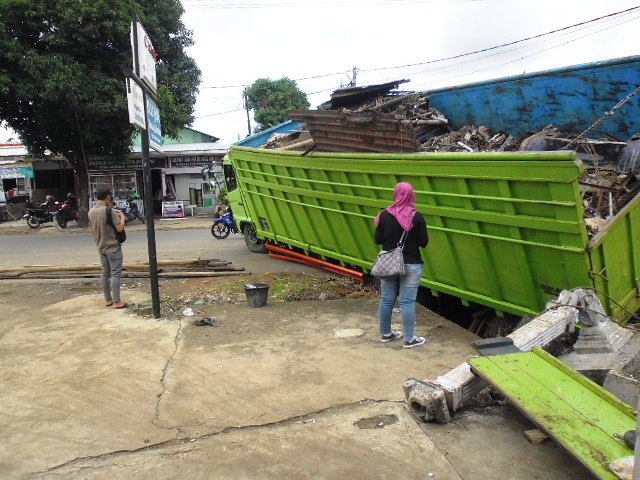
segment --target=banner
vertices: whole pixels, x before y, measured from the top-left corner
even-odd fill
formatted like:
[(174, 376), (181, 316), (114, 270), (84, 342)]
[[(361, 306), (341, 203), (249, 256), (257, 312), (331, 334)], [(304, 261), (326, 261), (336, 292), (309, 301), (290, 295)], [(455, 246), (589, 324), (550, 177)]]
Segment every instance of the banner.
[(174, 201), (170, 202), (162, 202), (162, 218), (182, 218), (185, 216), (184, 211), (183, 201)]

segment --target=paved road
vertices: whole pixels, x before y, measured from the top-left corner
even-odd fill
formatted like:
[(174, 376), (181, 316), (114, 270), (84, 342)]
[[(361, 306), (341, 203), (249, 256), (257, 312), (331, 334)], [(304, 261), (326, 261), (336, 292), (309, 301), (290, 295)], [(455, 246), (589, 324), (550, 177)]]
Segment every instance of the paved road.
[[(215, 258), (231, 262), (253, 273), (274, 272), (302, 272), (319, 271), (314, 268), (295, 263), (271, 259), (268, 255), (251, 253), (247, 248), (241, 234), (233, 234), (225, 240), (214, 239), (209, 230), (210, 221), (201, 221), (197, 224), (189, 223), (185, 229), (175, 228), (161, 231), (162, 225), (155, 229), (157, 260), (176, 259), (210, 259)], [(15, 231), (10, 235), (0, 236), (1, 253), (0, 258), (0, 269), (23, 267), (27, 265), (74, 265), (95, 264), (99, 262), (94, 240), (90, 233), (78, 231), (72, 234), (67, 231), (62, 232), (58, 227), (49, 227), (46, 231), (32, 232), (25, 225), (24, 231)], [(146, 226), (139, 224), (132, 224), (127, 230), (127, 240), (124, 246), (125, 262), (149, 261)]]

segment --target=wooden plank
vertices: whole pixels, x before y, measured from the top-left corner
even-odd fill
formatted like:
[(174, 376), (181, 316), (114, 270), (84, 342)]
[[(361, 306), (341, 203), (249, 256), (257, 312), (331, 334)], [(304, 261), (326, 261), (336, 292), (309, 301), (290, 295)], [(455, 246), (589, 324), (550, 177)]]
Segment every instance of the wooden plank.
[(535, 351), (522, 353), (476, 358), (469, 361), (473, 371), (494, 386), (541, 429), (547, 433), (595, 475), (603, 479), (618, 479), (606, 466), (612, 461), (633, 454), (633, 451), (612, 435), (637, 428), (633, 408), (624, 408), (607, 396), (593, 391), (601, 388), (576, 372), (558, 367), (557, 361), (550, 361), (547, 354)]

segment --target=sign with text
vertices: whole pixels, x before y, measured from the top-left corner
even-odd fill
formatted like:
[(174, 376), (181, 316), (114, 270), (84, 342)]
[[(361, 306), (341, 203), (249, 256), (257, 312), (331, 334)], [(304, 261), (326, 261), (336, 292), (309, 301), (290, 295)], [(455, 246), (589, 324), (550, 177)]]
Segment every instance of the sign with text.
[(209, 155), (200, 155), (196, 156), (170, 157), (170, 162), (172, 167), (192, 167), (207, 166), (211, 164), (215, 160), (215, 156)]
[(128, 78), (126, 79), (127, 87), (127, 95), (129, 116), (129, 120), (131, 124), (135, 125), (144, 130), (146, 130), (146, 124), (144, 114), (144, 97), (142, 88), (138, 86), (135, 82)]
[(162, 202), (162, 218), (182, 218), (185, 216), (184, 212), (184, 208), (183, 201), (174, 201), (170, 202)]
[(161, 129), (160, 110), (148, 95), (146, 98), (147, 102), (147, 118), (149, 126), (149, 141), (150, 147), (159, 152), (162, 152), (163, 141), (162, 136)]
[[(142, 158), (137, 158), (135, 159), (130, 159), (124, 162), (120, 162), (106, 159), (98, 160), (90, 160), (88, 166), (88, 170), (93, 171), (107, 171), (130, 170), (142, 170)], [(158, 158), (152, 157), (150, 160), (150, 168), (167, 168), (167, 163), (165, 158)]]
[[(154, 93), (156, 93), (157, 84), (156, 83), (156, 66), (157, 56), (150, 39), (143, 27), (138, 21), (135, 25), (137, 37), (138, 65), (135, 65), (135, 56), (133, 68), (140, 78), (150, 89)], [(131, 36), (131, 41), (134, 52), (135, 50), (133, 28), (134, 28), (132, 23)]]

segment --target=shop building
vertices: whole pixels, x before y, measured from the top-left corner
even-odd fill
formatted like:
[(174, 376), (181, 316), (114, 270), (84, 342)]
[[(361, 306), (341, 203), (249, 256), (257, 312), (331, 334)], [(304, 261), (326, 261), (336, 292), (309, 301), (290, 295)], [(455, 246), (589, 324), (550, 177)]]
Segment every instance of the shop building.
[[(187, 213), (213, 212), (219, 202), (219, 189), (202, 179), (201, 169), (214, 164), (214, 171), (222, 172), (222, 158), (227, 153), (229, 146), (218, 141), (216, 137), (188, 128), (182, 128), (178, 141), (164, 137), (163, 152), (150, 151), (150, 165), (154, 205), (161, 214), (162, 202), (181, 202)], [(31, 158), (22, 144), (2, 144), (0, 148), (0, 177), (5, 197), (36, 203), (44, 201), (46, 195), (53, 195), (57, 198), (65, 198), (67, 193), (76, 193), (76, 184), (73, 170), (64, 158)], [(96, 192), (103, 187), (112, 189), (116, 203), (122, 207), (127, 197), (135, 192), (143, 196), (142, 156), (139, 135), (129, 159), (123, 162), (114, 162), (110, 160), (93, 160), (89, 162), (90, 192), (89, 206), (96, 204)]]

